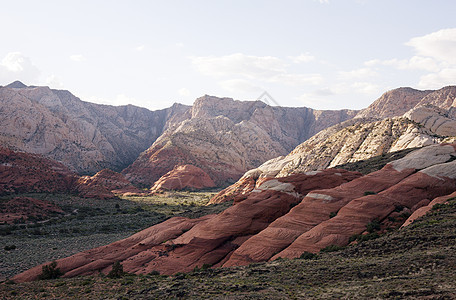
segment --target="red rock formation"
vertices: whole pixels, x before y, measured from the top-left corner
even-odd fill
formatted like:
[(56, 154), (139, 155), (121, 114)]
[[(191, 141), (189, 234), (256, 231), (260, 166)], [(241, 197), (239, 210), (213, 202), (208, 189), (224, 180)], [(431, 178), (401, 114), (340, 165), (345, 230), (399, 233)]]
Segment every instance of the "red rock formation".
[(157, 180), (151, 190), (153, 192), (167, 190), (198, 190), (202, 189), (215, 187), (214, 181), (210, 178), (208, 174), (201, 169), (197, 167), (190, 165), (180, 165), (182, 166), (177, 166), (171, 171), (162, 176), (159, 180)]
[(8, 223), (12, 223), (16, 220), (21, 220), (26, 221), (30, 218), (33, 218), (34, 220), (41, 219), (45, 219), (53, 215), (58, 214), (64, 214), (63, 210), (59, 207), (49, 202), (44, 200), (40, 200), (28, 197), (16, 197), (14, 198), (0, 202), (0, 223), (4, 222)]
[(0, 194), (29, 193), (78, 193), (80, 196), (90, 198), (110, 198), (114, 197), (113, 191), (117, 193), (134, 192), (141, 192), (130, 184), (121, 174), (108, 170), (104, 170), (91, 177), (87, 176), (83, 177), (78, 176), (61, 163), (43, 157), (39, 155), (27, 153), (17, 152), (0, 147)]
[[(174, 218), (145, 230), (124, 240), (105, 246), (77, 254), (68, 258), (58, 260), (58, 266), (65, 273), (64, 277), (93, 274), (99, 271), (107, 273), (113, 262), (121, 260), (125, 271), (144, 274), (156, 270), (163, 274), (171, 274), (181, 271), (190, 271), (196, 266), (200, 267), (205, 264), (221, 264), (230, 254), (237, 247), (250, 237), (268, 226), (271, 222), (288, 212), (291, 206), (297, 203), (302, 195), (316, 188), (336, 186), (359, 177), (360, 173), (341, 170), (325, 170), (308, 174), (300, 174), (284, 178), (266, 180), (253, 192), (246, 198), (217, 215), (211, 215), (195, 220), (190, 220), (182, 218)], [(15, 281), (25, 281), (35, 279), (41, 271), (42, 267), (38, 266), (15, 277)]]
[(75, 188), (79, 195), (84, 197), (91, 198), (98, 198), (102, 199), (107, 198), (112, 198), (119, 194), (132, 193), (139, 194), (143, 192), (135, 187), (121, 174), (116, 172), (109, 169), (104, 169), (99, 172), (93, 176), (88, 176), (80, 177), (77, 182)]
[[(412, 152), (403, 158), (390, 163), (380, 170), (362, 177), (360, 173), (331, 169), (279, 178), (262, 178), (256, 182), (256, 187), (249, 193), (237, 198), (236, 203), (218, 215), (211, 215), (195, 220), (174, 218), (145, 230), (127, 239), (105, 246), (80, 253), (58, 261), (58, 267), (69, 277), (109, 271), (113, 262), (121, 260), (125, 271), (141, 274), (157, 271), (164, 274), (189, 271), (198, 266), (209, 264), (215, 267), (241, 265), (256, 261), (273, 260), (280, 257), (294, 258), (306, 251), (317, 252), (328, 245), (346, 245), (351, 235), (363, 233), (368, 223), (374, 220), (382, 221), (399, 207), (409, 210), (417, 209), (428, 200), (444, 195), (448, 195), (456, 190), (456, 144), (431, 146)], [(41, 270), (39, 266), (12, 278), (17, 281), (35, 280)]]
[(411, 224), (416, 220), (421, 217), (425, 215), (437, 204), (443, 204), (449, 200), (451, 199), (455, 199), (456, 197), (456, 192), (452, 192), (454, 193), (436, 198), (430, 202), (428, 201), (427, 200), (428, 204), (420, 207), (414, 211), (410, 217), (406, 220), (402, 226), (403, 227), (405, 227)]
[(304, 251), (315, 252), (329, 245), (346, 245), (351, 235), (363, 233), (366, 229), (366, 225), (375, 219), (382, 220), (388, 216), (398, 206), (410, 208), (414, 206), (424, 199), (431, 199), (442, 195), (446, 195), (456, 190), (456, 161), (451, 161), (455, 154), (456, 145), (438, 145), (424, 148), (413, 152), (401, 159), (392, 163), (386, 167), (392, 167), (401, 172), (416, 169), (424, 169), (409, 176), (385, 190), (375, 195), (369, 195), (354, 199), (341, 208), (335, 217), (322, 222), (308, 230), (296, 238), (292, 244), (272, 258), (285, 257), (292, 258), (300, 256)]
[(74, 184), (78, 177), (62, 164), (52, 160), (44, 158), (39, 155), (17, 152), (0, 147), (0, 194), (18, 193), (43, 192), (49, 193), (58, 192), (67, 192), (71, 191)]

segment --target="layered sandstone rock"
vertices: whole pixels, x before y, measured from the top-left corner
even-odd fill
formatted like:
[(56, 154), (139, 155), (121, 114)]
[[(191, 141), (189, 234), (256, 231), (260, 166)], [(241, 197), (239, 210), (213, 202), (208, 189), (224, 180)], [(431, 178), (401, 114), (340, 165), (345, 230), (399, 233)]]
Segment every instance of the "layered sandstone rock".
[(12, 150), (0, 147), (0, 195), (10, 194), (31, 193), (75, 193), (82, 197), (91, 198), (114, 198), (115, 194), (132, 193), (140, 193), (141, 191), (136, 188), (120, 174), (106, 169), (101, 171), (92, 177), (88, 176), (80, 177), (61, 163), (45, 158), (40, 155), (13, 151)]
[(452, 200), (456, 199), (456, 192), (451, 193), (451, 194), (439, 197), (436, 198), (431, 201), (427, 200), (427, 203), (417, 208), (412, 214), (404, 223), (402, 226), (403, 227), (409, 226), (411, 224), (416, 220), (425, 215), (437, 204), (444, 204), (449, 200), (454, 199)]
[(130, 105), (118, 107), (94, 104), (82, 101), (67, 91), (50, 89), (46, 87), (28, 87), (22, 84), (18, 83), (0, 88), (0, 145), (20, 151), (39, 154), (61, 162), (80, 173), (94, 173), (106, 167), (120, 170), (136, 159), (140, 152), (148, 148), (167, 127), (167, 120), (179, 120), (179, 115), (184, 114), (188, 107), (181, 105), (175, 105), (168, 109), (153, 112), (146, 109)]
[(97, 198), (101, 199), (108, 198), (113, 198), (116, 196), (114, 195), (130, 193), (136, 194), (140, 194), (143, 192), (135, 187), (121, 174), (116, 172), (109, 169), (104, 169), (92, 176), (86, 176), (80, 177), (77, 181), (75, 189), (80, 196), (88, 198)]
[(4, 148), (0, 148), (0, 194), (27, 193), (37, 192), (41, 193), (70, 192), (72, 189), (78, 177), (61, 163), (45, 158), (39, 155), (17, 152)]
[(183, 165), (181, 166), (177, 166), (171, 171), (164, 175), (158, 180), (155, 183), (151, 190), (153, 192), (168, 190), (198, 190), (215, 187), (214, 181), (210, 178), (208, 174), (201, 169), (197, 167), (190, 165)]
[(61, 208), (47, 201), (43, 200), (36, 199), (29, 197), (16, 197), (0, 202), (0, 223), (6, 222), (7, 223), (14, 223), (15, 221), (30, 222), (29, 219), (33, 219), (33, 221), (41, 220), (48, 218), (52, 216), (59, 215), (63, 214), (64, 212)]
[[(111, 265), (116, 261), (121, 261), (125, 271), (140, 274), (146, 274), (154, 270), (164, 274), (172, 274), (179, 271), (190, 271), (196, 266), (200, 267), (206, 264), (221, 265), (235, 249), (250, 237), (265, 228), (273, 221), (288, 212), (291, 206), (295, 205), (303, 195), (316, 188), (333, 187), (360, 177), (360, 173), (341, 170), (325, 170), (317, 173), (293, 175), (288, 178), (273, 179), (265, 181), (252, 193), (246, 198), (217, 215), (210, 215), (194, 220), (183, 218), (173, 218), (142, 231), (126, 239), (112, 244), (87, 251), (57, 261), (59, 268), (65, 273), (64, 277), (93, 274), (99, 271), (109, 272)], [(15, 281), (23, 281), (34, 280), (41, 272), (41, 265), (14, 277)]]
[(191, 164), (204, 170), (214, 181), (218, 185), (236, 181), (248, 170), (258, 166), (265, 161), (287, 153), (294, 147), (320, 130), (336, 123), (352, 118), (356, 112), (348, 110), (336, 111), (317, 111), (307, 108), (295, 108), (273, 107), (259, 101), (238, 101), (228, 98), (220, 98), (209, 96), (205, 96), (196, 100), (190, 111), (189, 118), (181, 123), (174, 123), (147, 151), (143, 152), (135, 162), (123, 172), (129, 180), (136, 184), (148, 187), (152, 185), (155, 181), (178, 165)]

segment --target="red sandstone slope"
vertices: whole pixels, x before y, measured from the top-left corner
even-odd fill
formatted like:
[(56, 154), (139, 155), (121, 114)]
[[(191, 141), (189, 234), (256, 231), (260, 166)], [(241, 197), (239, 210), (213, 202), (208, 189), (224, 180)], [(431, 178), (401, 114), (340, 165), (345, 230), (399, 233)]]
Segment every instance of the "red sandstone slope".
[(113, 192), (119, 193), (128, 192), (141, 192), (135, 188), (120, 174), (110, 170), (103, 170), (91, 177), (88, 176), (80, 177), (59, 162), (34, 154), (12, 151), (12, 150), (0, 147), (0, 195), (5, 194), (30, 193), (77, 193), (80, 197), (95, 198), (111, 198), (115, 196)]
[(177, 166), (171, 171), (162, 176), (159, 180), (156, 181), (154, 185), (151, 189), (152, 192), (167, 190), (198, 190), (202, 189), (215, 187), (214, 181), (210, 178), (208, 174), (201, 169), (197, 167), (190, 165), (181, 165)]
[(35, 192), (44, 192), (48, 193), (59, 192), (70, 192), (77, 179), (77, 176), (61, 163), (45, 158), (39, 155), (17, 152), (4, 148), (0, 147), (0, 194)]
[[(383, 221), (394, 215), (397, 208), (413, 212), (436, 197), (448, 195), (456, 191), (456, 144), (431, 146), (414, 151), (403, 158), (388, 164), (383, 169), (365, 176), (358, 173), (332, 169), (278, 178), (262, 179), (252, 191), (236, 199), (236, 203), (222, 213), (193, 220), (182, 218), (174, 218), (145, 230), (127, 239), (102, 247), (80, 253), (57, 261), (66, 277), (107, 272), (114, 261), (121, 261), (125, 271), (142, 274), (156, 270), (163, 274), (190, 271), (196, 266), (209, 264), (215, 267), (241, 265), (253, 262), (271, 260), (281, 257), (294, 258), (306, 251), (317, 252), (326, 246), (347, 244), (351, 236), (366, 231), (366, 225), (374, 220)], [(41, 265), (14, 277), (16, 281), (35, 280), (41, 271)]]
[(22, 220), (26, 221), (29, 219), (33, 218), (34, 221), (47, 218), (54, 215), (63, 214), (64, 212), (61, 208), (49, 202), (44, 200), (40, 200), (28, 197), (16, 197), (2, 202), (0, 202), (0, 222), (13, 223), (17, 220)]
[[(170, 274), (180, 271), (190, 271), (196, 266), (201, 266), (205, 264), (220, 264), (229, 257), (230, 253), (251, 236), (265, 228), (273, 221), (289, 211), (290, 207), (298, 203), (301, 197), (313, 189), (336, 186), (359, 177), (360, 173), (341, 170), (325, 170), (308, 175), (301, 174), (279, 179), (274, 179), (264, 182), (250, 197), (227, 209), (219, 215), (211, 215), (195, 220), (180, 218), (173, 218), (163, 223), (151, 227), (124, 240), (102, 247), (80, 253), (70, 257), (58, 260), (58, 265), (67, 277), (97, 273), (99, 271), (108, 272), (113, 262), (121, 260), (125, 271), (137, 273), (148, 273), (155, 269), (164, 274)], [(23, 281), (34, 280), (41, 272), (41, 265), (14, 277), (16, 281)]]

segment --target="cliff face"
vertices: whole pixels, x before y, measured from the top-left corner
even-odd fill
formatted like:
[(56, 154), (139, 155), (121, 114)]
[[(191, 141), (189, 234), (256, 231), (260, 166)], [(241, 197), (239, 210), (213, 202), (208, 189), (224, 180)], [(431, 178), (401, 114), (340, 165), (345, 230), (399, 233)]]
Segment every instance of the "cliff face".
[[(456, 123), (454, 101), (456, 94), (456, 87), (448, 87), (435, 91), (420, 92), (410, 89), (399, 89), (385, 94), (369, 108), (379, 108), (379, 116), (388, 111), (387, 115), (393, 115), (403, 111), (403, 106), (398, 111), (396, 103), (392, 99), (393, 95), (399, 96), (396, 100), (413, 99), (407, 107), (418, 103), (401, 116), (388, 117), (384, 119), (361, 117), (367, 110), (361, 111), (356, 118), (346, 121), (321, 131), (298, 146), (286, 156), (273, 159), (246, 173), (238, 185), (238, 190), (243, 188), (242, 182), (249, 182), (248, 177), (281, 177), (293, 174), (334, 167), (346, 163), (360, 161), (390, 152), (447, 142), (454, 142), (456, 138)], [(416, 99), (417, 95), (424, 96), (420, 99)]]
[(259, 165), (265, 161), (274, 157), (288, 153), (294, 147), (321, 129), (353, 117), (357, 111), (344, 110), (340, 111), (317, 111), (307, 108), (295, 108), (273, 107), (259, 101), (238, 101), (228, 98), (220, 98), (209, 96), (205, 96), (196, 100), (189, 113), (189, 119), (179, 123), (173, 123), (155, 143), (136, 160), (133, 164), (123, 171), (127, 178), (138, 185), (151, 186), (155, 181), (178, 165), (190, 164), (202, 169), (219, 185), (228, 182), (233, 182), (240, 178), (244, 172)]
[(118, 107), (94, 104), (82, 101), (67, 91), (53, 90), (46, 87), (27, 87), (23, 85), (15, 84), (14, 85), (0, 88), (0, 110), (2, 117), (0, 121), (0, 145), (16, 150), (39, 154), (60, 161), (80, 173), (94, 173), (106, 167), (119, 170), (130, 164), (140, 153), (149, 147), (167, 126), (167, 121), (186, 111), (187, 107), (180, 105), (176, 105), (168, 109), (154, 112), (130, 105)]

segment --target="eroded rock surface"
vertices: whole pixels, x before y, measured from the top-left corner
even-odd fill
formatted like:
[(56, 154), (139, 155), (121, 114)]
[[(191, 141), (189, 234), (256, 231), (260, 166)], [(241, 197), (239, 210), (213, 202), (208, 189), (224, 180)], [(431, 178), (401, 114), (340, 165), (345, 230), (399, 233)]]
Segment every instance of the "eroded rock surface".
[(0, 144), (5, 147), (20, 151), (38, 154), (61, 162), (80, 173), (94, 173), (104, 168), (110, 168), (121, 170), (135, 160), (141, 152), (148, 148), (166, 128), (167, 122), (176, 119), (186, 111), (187, 107), (182, 105), (175, 105), (168, 109), (153, 112), (146, 109), (130, 105), (117, 107), (113, 106), (95, 104), (82, 101), (67, 91), (61, 90), (54, 90), (47, 87), (28, 87), (23, 84), (15, 84), (0, 88)]
[[(57, 261), (60, 269), (65, 273), (64, 277), (93, 274), (99, 271), (108, 272), (114, 261), (122, 261), (125, 271), (140, 274), (149, 273), (154, 270), (164, 274), (171, 274), (181, 271), (190, 271), (196, 266), (200, 267), (207, 264), (220, 266), (239, 245), (268, 226), (272, 222), (289, 211), (291, 206), (299, 202), (300, 197), (315, 188), (332, 187), (359, 177), (360, 173), (341, 170), (325, 170), (309, 174), (300, 174), (284, 178), (267, 180), (260, 185), (246, 198), (217, 215), (210, 215), (194, 220), (183, 218), (173, 218), (162, 223), (151, 227), (124, 240), (105, 246), (77, 254)], [(15, 281), (26, 281), (35, 279), (41, 272), (42, 267), (38, 266), (15, 277)]]
[(209, 176), (209, 175), (199, 168), (191, 165), (184, 165), (180, 166), (177, 166), (171, 171), (164, 175), (158, 180), (155, 183), (151, 190), (153, 192), (168, 190), (198, 190), (215, 187), (215, 183)]
[(127, 178), (135, 184), (147, 187), (153, 185), (155, 181), (178, 165), (190, 164), (200, 168), (209, 175), (214, 182), (218, 185), (235, 182), (248, 170), (258, 166), (268, 160), (287, 153), (294, 147), (320, 130), (337, 123), (352, 118), (357, 111), (344, 110), (338, 111), (318, 111), (307, 108), (295, 108), (273, 107), (259, 101), (238, 101), (228, 98), (220, 98), (209, 96), (205, 96), (196, 100), (188, 115), (188, 119), (169, 128), (162, 136), (129, 167), (123, 171)]

